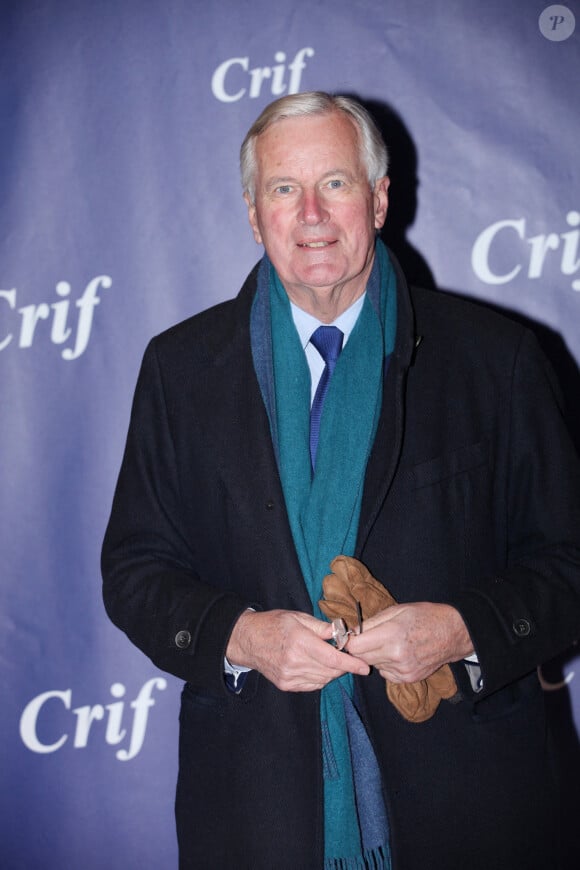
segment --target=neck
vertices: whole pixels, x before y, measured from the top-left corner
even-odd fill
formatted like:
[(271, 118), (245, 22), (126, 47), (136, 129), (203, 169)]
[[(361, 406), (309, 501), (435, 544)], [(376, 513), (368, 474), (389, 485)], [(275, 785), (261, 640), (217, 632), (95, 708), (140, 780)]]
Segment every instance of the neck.
[(326, 295), (322, 293), (320, 289), (299, 293), (285, 288), (291, 302), (301, 309), (314, 317), (323, 324), (331, 324), (363, 295), (365, 286), (357, 287), (357, 293), (334, 292), (334, 288)]
[(357, 276), (356, 282), (352, 281), (342, 284), (326, 287), (288, 286), (281, 282), (290, 300), (299, 308), (316, 318), (320, 323), (327, 324), (332, 323), (364, 294), (372, 266), (372, 260), (361, 275)]

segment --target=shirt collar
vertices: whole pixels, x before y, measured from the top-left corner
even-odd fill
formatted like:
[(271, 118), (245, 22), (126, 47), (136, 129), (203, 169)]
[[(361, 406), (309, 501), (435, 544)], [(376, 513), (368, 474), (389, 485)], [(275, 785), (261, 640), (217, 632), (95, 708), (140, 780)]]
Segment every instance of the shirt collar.
[(329, 325), (336, 326), (344, 333), (343, 348), (346, 343), (362, 309), (366, 294), (366, 290), (361, 296), (334, 321), (330, 324), (323, 324), (312, 315), (297, 306), (291, 300), (290, 303), (293, 320), (301, 341), (302, 347), (305, 349), (308, 344), (313, 333), (320, 325)]

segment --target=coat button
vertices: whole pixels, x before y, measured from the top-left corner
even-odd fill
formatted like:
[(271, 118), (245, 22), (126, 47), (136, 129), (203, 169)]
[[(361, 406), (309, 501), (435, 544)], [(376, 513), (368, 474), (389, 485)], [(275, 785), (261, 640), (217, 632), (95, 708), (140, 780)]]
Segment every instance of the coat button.
[(272, 510), (274, 507), (274, 501), (272, 500), (268, 500), (266, 503), (266, 509), (268, 510)]
[(530, 622), (526, 619), (522, 618), (517, 620), (513, 624), (513, 630), (515, 634), (519, 637), (524, 637), (529, 635), (531, 631), (531, 627)]
[(180, 630), (175, 637), (175, 644), (178, 649), (186, 649), (190, 646), (192, 638), (190, 632), (186, 630)]

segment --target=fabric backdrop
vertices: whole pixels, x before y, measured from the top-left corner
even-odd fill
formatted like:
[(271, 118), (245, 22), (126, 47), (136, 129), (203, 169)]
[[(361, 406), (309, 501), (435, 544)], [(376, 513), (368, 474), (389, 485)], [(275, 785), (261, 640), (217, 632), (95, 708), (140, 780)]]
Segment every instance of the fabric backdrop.
[[(580, 444), (578, 397), (580, 286), (579, 96), (580, 8), (576, 0), (564, 6), (529, 0), (315, 0), (276, 4), (268, 0), (5, 0), (0, 5), (0, 107), (2, 127), (0, 158), (0, 553), (1, 782), (0, 865), (4, 868), (151, 870), (176, 866), (172, 808), (177, 762), (178, 681), (161, 673), (107, 621), (100, 598), (99, 551), (124, 443), (132, 393), (143, 349), (152, 334), (234, 293), (260, 253), (249, 232), (238, 176), (238, 148), (246, 130), (266, 104), (279, 95), (315, 88), (353, 94), (367, 102), (385, 133), (392, 155), (391, 211), (385, 234), (412, 278), (498, 306), (535, 327), (561, 378), (573, 431)], [(577, 775), (577, 733), (580, 726), (580, 657), (572, 650), (542, 670), (558, 746), (565, 750), (560, 774), (571, 789)], [(562, 810), (574, 822), (572, 797)]]

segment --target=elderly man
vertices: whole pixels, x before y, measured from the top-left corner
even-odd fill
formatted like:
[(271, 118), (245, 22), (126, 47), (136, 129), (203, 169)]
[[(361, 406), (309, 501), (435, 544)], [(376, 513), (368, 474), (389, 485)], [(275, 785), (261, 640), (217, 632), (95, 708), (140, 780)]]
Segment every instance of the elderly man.
[(266, 252), (236, 298), (192, 318), (151, 341), (137, 385), (126, 449), (103, 550), (104, 597), (109, 616), (159, 667), (183, 679), (176, 814), (181, 868), (378, 868), (447, 870), (556, 867), (557, 863), (543, 705), (535, 667), (576, 639), (580, 609), (580, 474), (554, 396), (553, 379), (529, 332), (487, 310), (434, 293), (408, 288), (395, 260), (377, 238), (388, 208), (387, 153), (367, 111), (350, 99), (314, 93), (287, 96), (266, 107), (241, 146), (242, 179), (252, 232)]

